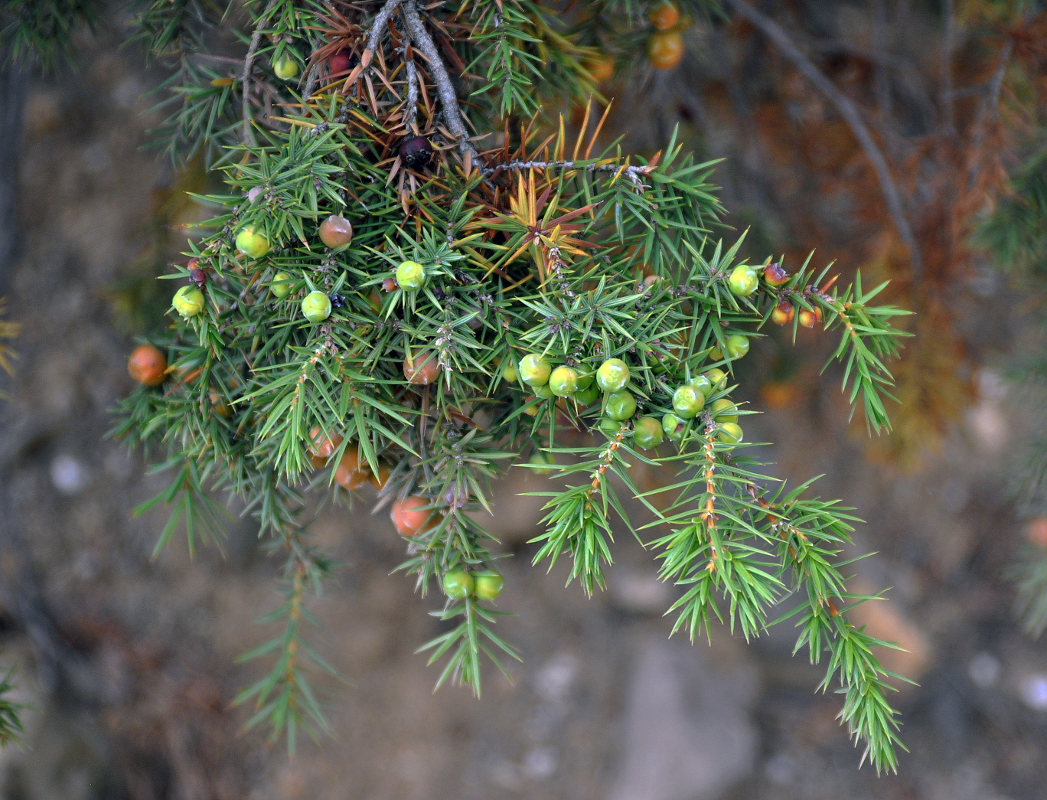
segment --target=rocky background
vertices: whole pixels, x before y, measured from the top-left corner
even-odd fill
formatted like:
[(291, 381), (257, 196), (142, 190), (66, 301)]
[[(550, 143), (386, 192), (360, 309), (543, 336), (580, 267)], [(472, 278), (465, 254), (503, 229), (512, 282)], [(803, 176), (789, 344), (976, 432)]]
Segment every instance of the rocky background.
[[(191, 216), (160, 157), (143, 148), (156, 118), (142, 94), (155, 82), (134, 50), (118, 48), (118, 33), (89, 39), (77, 64), (52, 78), (30, 80), (17, 178), (21, 246), (6, 288), (11, 316), (23, 323), (16, 374), (0, 407), (0, 567), (0, 667), (14, 667), (27, 730), (24, 746), (0, 752), (0, 796), (6, 800), (226, 800), (500, 798), (679, 800), (798, 797), (1017, 800), (1041, 796), (1047, 779), (1047, 644), (1025, 637), (1012, 614), (1013, 592), (1004, 575), (1022, 537), (1005, 477), (1011, 445), (1023, 435), (1023, 409), (990, 365), (971, 376), (978, 392), (915, 472), (869, 457), (833, 386), (816, 383), (820, 354), (794, 378), (801, 391), (786, 406), (746, 425), (747, 438), (776, 442), (765, 454), (793, 481), (824, 472), (820, 494), (842, 497), (869, 522), (856, 535), (856, 552), (879, 552), (857, 567), (859, 585), (891, 587), (888, 600), (863, 607), (868, 626), (909, 651), (891, 656), (893, 666), (919, 683), (898, 688), (907, 747), (897, 776), (876, 777), (837, 725), (838, 697), (812, 693), (822, 673), (791, 653), (794, 638), (787, 626), (749, 644), (716, 630), (710, 642), (667, 638), (672, 622), (660, 614), (672, 601), (647, 553), (623, 530), (607, 592), (588, 599), (558, 569), (549, 574), (528, 567), (537, 505), (518, 493), (541, 487), (541, 477), (513, 475), (504, 484), (495, 522), (517, 557), (507, 562), (503, 607), (515, 611), (498, 628), (525, 653), (510, 683), (491, 671), (481, 701), (453, 687), (431, 693), (436, 674), (414, 650), (438, 629), (407, 579), (392, 574), (402, 547), (384, 514), (370, 515), (368, 494), (352, 509), (322, 508), (315, 533), (344, 566), (315, 603), (319, 649), (346, 679), (320, 681), (335, 735), (301, 740), (295, 758), (258, 732), (243, 732), (248, 711), (230, 702), (260, 672), (234, 660), (267, 635), (254, 620), (279, 602), (272, 568), (248, 523), (233, 519), (224, 551), (204, 549), (191, 559), (180, 539), (152, 559), (163, 512), (132, 518), (131, 510), (163, 487), (163, 477), (149, 474), (142, 456), (105, 437), (112, 406), (131, 386), (124, 366), (135, 335), (163, 311), (135, 287), (177, 250), (180, 234), (168, 227)], [(963, 302), (971, 341), (993, 319), (993, 342), (1023, 341), (1015, 291), (991, 278)], [(760, 382), (758, 357), (745, 381)]]

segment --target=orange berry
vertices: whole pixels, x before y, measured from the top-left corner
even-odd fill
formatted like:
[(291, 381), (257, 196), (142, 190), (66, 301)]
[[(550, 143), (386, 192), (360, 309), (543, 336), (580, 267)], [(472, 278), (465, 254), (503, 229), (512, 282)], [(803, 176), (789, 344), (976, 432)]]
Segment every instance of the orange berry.
[(648, 14), (649, 21), (654, 28), (659, 31), (667, 31), (675, 27), (680, 22), (680, 12), (676, 5), (669, 0), (661, 0), (653, 5)]
[(391, 476), (392, 472), (391, 468), (385, 465), (380, 465), (377, 472), (370, 475), (369, 479), (372, 486), (378, 490), (382, 490), (387, 484)]
[(681, 62), (684, 52), (684, 43), (682, 35), (677, 31), (672, 30), (668, 31), (656, 31), (649, 38), (647, 44), (647, 52), (649, 60), (653, 67), (665, 70), (674, 68)]
[(597, 53), (585, 59), (583, 63), (583, 67), (589, 74), (592, 80), (596, 84), (602, 84), (608, 82), (613, 77), (615, 68), (615, 62), (613, 57), (605, 53)]
[(408, 382), (415, 385), (428, 385), (437, 381), (440, 376), (440, 367), (436, 355), (432, 353), (417, 353), (413, 355), (407, 354), (403, 364), (403, 373)]
[(784, 325), (789, 324), (793, 321), (795, 310), (792, 304), (787, 301), (781, 301), (771, 313), (771, 320), (778, 325)]
[(822, 313), (820, 307), (814, 307), (813, 310), (803, 309), (799, 310), (799, 324), (808, 328), (812, 328), (822, 320)]
[(424, 532), (433, 526), (427, 524), (433, 515), (432, 509), (424, 508), (430, 504), (425, 498), (413, 495), (395, 501), (392, 506), (390, 515), (398, 534), (406, 538), (412, 537)]
[(358, 450), (354, 447), (348, 447), (344, 452), (335, 471), (334, 481), (347, 490), (353, 490), (359, 488), (368, 482), (368, 470), (366, 464), (361, 464)]
[(156, 386), (162, 383), (166, 377), (167, 361), (166, 356), (155, 346), (148, 344), (142, 344), (133, 350), (128, 361), (128, 372), (135, 381), (146, 386)]
[(342, 437), (338, 433), (328, 434), (319, 426), (314, 426), (309, 433), (309, 438), (310, 444), (308, 450), (309, 455), (314, 459), (314, 465), (319, 458), (321, 464), (327, 462), (326, 461), (340, 445), (342, 441)]

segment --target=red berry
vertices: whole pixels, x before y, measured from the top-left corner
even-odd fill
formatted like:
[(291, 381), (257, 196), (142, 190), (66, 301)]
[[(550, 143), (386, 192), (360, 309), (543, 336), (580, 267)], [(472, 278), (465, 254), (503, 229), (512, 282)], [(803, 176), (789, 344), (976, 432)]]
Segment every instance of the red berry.
[(430, 529), (433, 525), (427, 525), (434, 514), (432, 509), (426, 508), (429, 504), (425, 498), (413, 495), (395, 501), (392, 505), (390, 516), (399, 535), (406, 538), (413, 537)]
[(421, 352), (413, 355), (409, 354), (405, 357), (403, 365), (403, 373), (408, 382), (415, 385), (428, 385), (437, 381), (440, 376), (440, 366), (436, 355), (432, 353)]
[(197, 286), (202, 287), (207, 283), (208, 278), (207, 273), (204, 269), (199, 268), (195, 268), (190, 271), (190, 281)]
[(808, 328), (812, 328), (822, 320), (822, 313), (820, 307), (815, 307), (811, 310), (805, 309), (800, 309), (799, 314), (799, 324)]
[(348, 447), (344, 452), (335, 471), (334, 481), (347, 490), (355, 490), (369, 481), (366, 464), (361, 464), (358, 450), (354, 447)]
[(343, 48), (329, 57), (328, 62), (329, 69), (332, 74), (336, 75), (347, 72), (359, 63), (358, 59), (350, 50)]
[(342, 442), (342, 437), (338, 433), (328, 434), (319, 425), (313, 427), (309, 433), (309, 446), (308, 451), (310, 456), (325, 461), (330, 457)]
[(773, 286), (781, 286), (789, 280), (789, 274), (779, 263), (775, 262), (766, 265), (763, 270), (763, 277), (766, 282)]
[(426, 137), (418, 135), (405, 138), (399, 145), (399, 156), (408, 169), (423, 169), (428, 165), (433, 155), (433, 149), (429, 141)]
[(784, 325), (789, 324), (793, 321), (795, 310), (793, 305), (787, 301), (781, 301), (774, 309), (771, 314), (771, 320), (779, 325)]
[(338, 215), (331, 215), (322, 222), (319, 228), (319, 234), (320, 238), (326, 246), (333, 249), (346, 245), (353, 239), (353, 228), (351, 223), (343, 217)]
[(155, 346), (148, 344), (142, 344), (133, 350), (128, 361), (128, 372), (135, 381), (146, 386), (156, 386), (162, 383), (166, 376), (167, 360), (164, 354)]

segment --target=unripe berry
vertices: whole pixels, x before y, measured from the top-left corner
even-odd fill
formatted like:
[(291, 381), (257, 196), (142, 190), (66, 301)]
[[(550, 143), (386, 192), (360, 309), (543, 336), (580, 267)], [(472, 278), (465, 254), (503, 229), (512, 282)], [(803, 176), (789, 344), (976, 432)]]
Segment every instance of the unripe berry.
[(533, 388), (547, 385), (551, 372), (551, 368), (547, 361), (541, 356), (536, 354), (527, 354), (520, 360), (518, 374), (522, 381)]
[(260, 258), (268, 252), (271, 246), (269, 240), (262, 234), (257, 232), (255, 228), (251, 227), (245, 227), (239, 231), (236, 237), (235, 242), (236, 249), (242, 253), (252, 258)]
[(726, 386), (728, 376), (726, 372), (718, 368), (712, 368), (704, 373), (704, 377), (708, 380), (712, 391), (718, 391)]
[(673, 395), (672, 402), (674, 412), (683, 419), (690, 419), (696, 416), (705, 404), (705, 398), (701, 391), (696, 387), (688, 384), (684, 384), (676, 389)]
[(511, 361), (508, 361), (502, 371), (502, 379), (508, 383), (516, 383), (518, 379), (517, 370)]
[(340, 215), (331, 215), (322, 222), (319, 228), (319, 237), (326, 246), (333, 249), (349, 244), (353, 236), (353, 228), (351, 223)]
[(396, 270), (396, 281), (400, 288), (406, 291), (414, 291), (420, 289), (424, 284), (426, 280), (426, 274), (423, 266), (419, 262), (409, 260), (401, 263)]
[(276, 76), (282, 80), (289, 80), (295, 78), (299, 73), (299, 66), (296, 60), (290, 57), (284, 57), (273, 62), (272, 66)]
[(560, 366), (551, 371), (548, 381), (548, 386), (553, 395), (560, 397), (567, 397), (572, 395), (578, 390), (578, 376), (575, 369), (565, 366)]
[(601, 394), (599, 388), (594, 384), (584, 388), (580, 388), (572, 395), (575, 402), (582, 406), (587, 406), (592, 404), (598, 400)]
[(682, 439), (686, 426), (686, 422), (674, 414), (668, 413), (663, 416), (661, 421), (663, 433), (671, 440), (678, 441)]
[(728, 280), (728, 285), (731, 292), (737, 296), (748, 296), (754, 293), (758, 287), (759, 281), (756, 270), (750, 266), (744, 265), (738, 265), (731, 273)]
[(330, 299), (323, 291), (315, 290), (306, 295), (301, 302), (301, 309), (307, 320), (313, 323), (317, 323), (322, 322), (330, 316), (332, 308)]
[(442, 587), (444, 592), (449, 598), (459, 600), (464, 599), (471, 595), (475, 587), (475, 582), (472, 576), (468, 571), (461, 569), (448, 571), (443, 577), (442, 582)]
[(625, 388), (630, 378), (630, 371), (628, 365), (622, 360), (618, 358), (612, 358), (604, 361), (598, 369), (596, 375), (596, 381), (601, 390), (605, 392), (618, 392)]
[(718, 425), (716, 434), (717, 438), (726, 443), (736, 443), (741, 441), (743, 437), (743, 430), (736, 422), (724, 422)]
[(636, 408), (636, 404), (635, 399), (629, 391), (610, 392), (605, 396), (604, 415), (613, 420), (620, 421), (628, 420), (635, 414)]
[(167, 360), (162, 351), (150, 344), (144, 344), (136, 347), (132, 352), (128, 361), (128, 372), (135, 381), (146, 386), (156, 386), (162, 383), (166, 376)]
[(643, 416), (634, 423), (633, 441), (636, 446), (642, 449), (651, 449), (656, 447), (663, 441), (664, 433), (661, 422), (653, 416)]
[(183, 286), (175, 294), (172, 302), (172, 306), (182, 317), (187, 319), (201, 313), (204, 307), (205, 302), (203, 293), (200, 289), (194, 286)]
[(725, 398), (720, 398), (712, 403), (710, 407), (710, 414), (719, 422), (737, 422), (738, 417), (735, 404)]
[(484, 570), (473, 573), (474, 587), (475, 596), (480, 600), (494, 600), (501, 594), (504, 588), (504, 577), (499, 573), (492, 570)]
[(750, 346), (748, 338), (739, 334), (733, 334), (726, 340), (726, 350), (731, 359), (738, 359), (743, 357), (749, 352)]
[(273, 280), (270, 284), (270, 291), (276, 298), (281, 299), (287, 295), (291, 291), (292, 277), (287, 273), (282, 271), (275, 274)]
[(710, 378), (703, 374), (699, 374), (699, 375), (692, 377), (687, 383), (701, 391), (704, 396), (708, 396), (712, 391), (713, 386)]

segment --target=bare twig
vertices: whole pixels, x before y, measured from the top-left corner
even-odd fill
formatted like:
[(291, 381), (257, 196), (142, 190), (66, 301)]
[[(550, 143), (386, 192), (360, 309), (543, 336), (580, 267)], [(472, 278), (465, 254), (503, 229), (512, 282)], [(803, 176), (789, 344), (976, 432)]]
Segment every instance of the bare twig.
[(1013, 52), (1014, 44), (1013, 40), (1008, 39), (1001, 49), (998, 65), (989, 82), (972, 127), (971, 140), (969, 151), (973, 156), (967, 172), (967, 179), (968, 185), (972, 185), (978, 171), (979, 163), (977, 157), (985, 138), (989, 120), (995, 115), (1002, 89), (1003, 80)]
[(466, 160), (479, 167), (483, 165), (478, 152), (470, 140), (466, 125), (452, 81), (435, 43), (418, 11), (415, 0), (407, 0), (403, 9), (405, 25), (413, 44), (425, 59), (428, 64), (430, 73), (436, 86), (440, 104), (441, 115), (447, 129), (455, 138), (459, 148)]
[(485, 168), (485, 174), (493, 174), (499, 171), (515, 171), (533, 169), (545, 170), (550, 169), (576, 169), (591, 172), (607, 172), (618, 173), (627, 178), (641, 190), (648, 186), (642, 181), (656, 168), (652, 165), (624, 165), (616, 161), (609, 163), (581, 163), (571, 160), (555, 160), (551, 161), (531, 160), (515, 160), (493, 164)]
[[(367, 39), (367, 47), (361, 62), (365, 61), (369, 64), (375, 50), (377, 49), (381, 38), (398, 7), (402, 4), (403, 0), (387, 0), (375, 18)], [(372, 56), (368, 56), (370, 52)]]
[(953, 0), (943, 0), (942, 12), (944, 16), (944, 38), (940, 65), (942, 88), (940, 99), (942, 105), (945, 131), (951, 137), (955, 137), (956, 133), (955, 120), (955, 107), (953, 89), (952, 59), (955, 35), (955, 26)]
[(251, 126), (250, 101), (249, 103), (251, 73), (256, 53), (261, 43), (263, 35), (263, 25), (276, 4), (277, 0), (271, 0), (258, 19), (258, 25), (253, 33), (249, 47), (244, 59), (241, 81), (243, 94), (242, 99), (242, 143), (247, 144), (254, 144), (255, 140)]
[(899, 234), (909, 251), (914, 280), (919, 281), (923, 271), (923, 263), (918, 244), (905, 213), (903, 202), (884, 155), (864, 121), (857, 106), (832, 83), (800, 50), (781, 26), (742, 0), (725, 0), (726, 5), (739, 13), (771, 40), (783, 55), (824, 95), (835, 105), (863, 149), (876, 174), (891, 217)]

